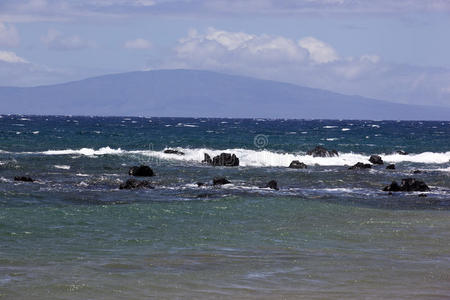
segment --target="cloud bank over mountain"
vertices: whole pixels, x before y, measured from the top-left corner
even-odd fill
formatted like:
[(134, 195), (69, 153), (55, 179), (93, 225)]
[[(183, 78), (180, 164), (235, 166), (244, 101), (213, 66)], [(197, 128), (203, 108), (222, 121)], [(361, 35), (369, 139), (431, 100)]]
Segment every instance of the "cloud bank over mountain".
[(231, 32), (210, 28), (202, 34), (192, 29), (187, 36), (179, 40), (171, 55), (167, 58), (167, 62), (155, 67), (160, 68), (179, 68), (212, 70), (229, 73), (246, 75), (266, 79), (286, 82), (318, 88), (322, 88), (346, 94), (357, 94), (375, 98), (405, 103), (424, 104), (424, 98), (431, 99), (427, 104), (442, 105), (449, 105), (450, 89), (445, 87), (450, 87), (450, 70), (446, 69), (416, 67), (389, 63), (382, 60), (378, 55), (369, 53), (356, 57), (345, 57), (338, 54), (337, 50), (325, 42), (313, 37), (306, 37), (295, 40), (280, 36), (258, 35), (241, 32)]
[(447, 38), (449, 25), (450, 2), (443, 0), (370, 1), (366, 0), (141, 0), (2, 0), (0, 4), (0, 86), (30, 86), (59, 83), (103, 74), (139, 70), (176, 69), (180, 68), (209, 70), (284, 82), (330, 90), (346, 94), (354, 94), (401, 103), (450, 106), (450, 42)]

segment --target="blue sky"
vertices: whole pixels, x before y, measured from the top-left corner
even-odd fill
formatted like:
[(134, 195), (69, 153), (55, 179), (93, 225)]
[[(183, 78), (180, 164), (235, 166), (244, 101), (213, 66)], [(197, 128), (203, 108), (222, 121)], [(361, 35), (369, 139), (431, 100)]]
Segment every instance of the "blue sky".
[(400, 1), (378, 0), (245, 0), (89, 0), (0, 0), (0, 86), (29, 86), (57, 83), (110, 73), (167, 68), (186, 68), (210, 70), (274, 80), (404, 103), (450, 106), (450, 0), (408, 0)]

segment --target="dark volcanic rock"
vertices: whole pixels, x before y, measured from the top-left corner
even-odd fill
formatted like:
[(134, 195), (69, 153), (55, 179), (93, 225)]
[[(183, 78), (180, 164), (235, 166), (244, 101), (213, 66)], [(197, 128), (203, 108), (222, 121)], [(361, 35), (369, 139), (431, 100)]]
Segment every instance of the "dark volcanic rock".
[(418, 197), (427, 197), (427, 194), (421, 193), (423, 194), (419, 194)]
[(365, 169), (369, 169), (373, 166), (370, 164), (365, 164), (361, 162), (359, 162), (354, 165), (348, 168), (350, 170)]
[(119, 189), (130, 189), (145, 188), (152, 189), (154, 188), (149, 181), (142, 181), (134, 179), (128, 179), (127, 181), (119, 186)]
[(14, 181), (30, 182), (34, 182), (34, 179), (30, 178), (32, 177), (26, 176), (15, 176), (14, 179)]
[(174, 154), (179, 155), (183, 155), (186, 153), (177, 150), (171, 149), (167, 149), (163, 151), (166, 154)]
[(384, 163), (381, 157), (377, 155), (371, 155), (369, 159), (369, 163), (370, 162), (373, 164), (380, 164), (380, 165), (384, 164)]
[(395, 164), (390, 164), (385, 168), (391, 170), (392, 170), (396, 169)]
[(302, 162), (298, 161), (299, 160), (295, 160), (290, 163), (289, 168), (300, 169), (306, 169), (307, 167), (307, 165)]
[(235, 154), (227, 153), (221, 153), (220, 155), (216, 156), (212, 159), (212, 165), (217, 166), (239, 166), (239, 158), (237, 158)]
[(417, 180), (414, 178), (405, 178), (407, 179), (402, 179), (402, 184), (401, 184), (404, 190), (409, 192), (410, 191), (428, 191), (430, 190), (428, 186), (423, 181)]
[(196, 183), (198, 187), (204, 186), (206, 184), (202, 182), (198, 182)]
[(133, 166), (129, 171), (129, 175), (143, 177), (148, 177), (153, 176), (155, 175), (153, 171), (149, 166), (142, 165), (140, 166)]
[(400, 185), (395, 181), (394, 181), (389, 185), (384, 188), (383, 191), (395, 192), (400, 191), (410, 192), (415, 191), (427, 191), (431, 190), (429, 188), (423, 181), (417, 180), (414, 178), (405, 178), (407, 179), (402, 179), (401, 185)]
[(416, 174), (420, 174), (423, 172), (420, 170), (415, 170), (411, 173)]
[(232, 183), (224, 177), (215, 177), (213, 180), (213, 185), (222, 185)]
[(383, 191), (387, 191), (392, 192), (402, 191), (402, 187), (395, 181), (393, 181), (390, 185), (385, 187), (383, 190)]
[(395, 152), (398, 154), (401, 155), (408, 155), (409, 153), (403, 150), (399, 150)]
[(203, 163), (212, 164), (212, 160), (209, 154), (205, 153), (204, 154), (204, 158), (202, 162)]
[(274, 189), (275, 190), (279, 190), (277, 182), (278, 181), (273, 180), (269, 181), (266, 185), (266, 188)]
[(325, 148), (321, 146), (316, 146), (314, 149), (307, 151), (307, 155), (311, 155), (314, 157), (330, 157), (339, 156), (338, 152), (335, 150), (328, 150)]

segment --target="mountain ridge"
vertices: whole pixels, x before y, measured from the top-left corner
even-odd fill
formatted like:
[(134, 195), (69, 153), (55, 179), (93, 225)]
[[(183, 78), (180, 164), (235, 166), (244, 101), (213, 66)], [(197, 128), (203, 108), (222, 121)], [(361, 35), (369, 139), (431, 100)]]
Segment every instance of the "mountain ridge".
[(0, 112), (5, 114), (88, 115), (111, 116), (197, 117), (278, 118), (309, 119), (364, 119), (387, 120), (450, 120), (450, 108), (402, 104), (368, 98), (355, 95), (345, 95), (329, 91), (286, 83), (207, 71), (178, 69), (170, 70), (138, 71), (105, 75), (52, 85), (29, 87), (0, 87)]

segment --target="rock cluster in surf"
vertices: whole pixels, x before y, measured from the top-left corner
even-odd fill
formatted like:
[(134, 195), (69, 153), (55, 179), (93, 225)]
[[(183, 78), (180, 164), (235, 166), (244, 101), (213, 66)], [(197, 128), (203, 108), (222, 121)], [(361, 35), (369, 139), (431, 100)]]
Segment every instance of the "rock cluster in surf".
[(154, 188), (149, 181), (144, 180), (128, 179), (127, 181), (119, 186), (119, 189), (134, 189), (143, 188), (154, 189)]
[(426, 191), (430, 191), (430, 188), (423, 181), (417, 180), (414, 178), (405, 178), (407, 179), (402, 179), (400, 186), (396, 181), (394, 181), (389, 185), (384, 188), (383, 191), (394, 192), (401, 192), (399, 191), (408, 192), (418, 191), (422, 192)]
[(314, 149), (307, 151), (307, 155), (311, 155), (314, 157), (330, 157), (339, 156), (339, 153), (335, 150), (329, 150), (321, 146), (316, 146)]
[(239, 166), (239, 159), (235, 154), (227, 153), (220, 153), (222, 154), (216, 156), (211, 159), (210, 155), (206, 153), (204, 155), (204, 160), (201, 162), (214, 166), (226, 166), (228, 167)]

